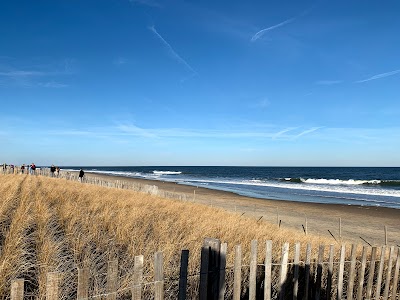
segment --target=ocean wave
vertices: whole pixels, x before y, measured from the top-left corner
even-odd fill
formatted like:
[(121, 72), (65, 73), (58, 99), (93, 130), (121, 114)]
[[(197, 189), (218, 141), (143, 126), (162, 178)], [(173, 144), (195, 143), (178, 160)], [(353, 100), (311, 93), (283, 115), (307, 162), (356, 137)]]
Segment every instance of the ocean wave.
[(321, 179), (306, 178), (308, 179), (300, 178), (284, 178), (279, 181), (298, 183), (320, 184), (327, 185), (354, 185), (383, 186), (400, 186), (400, 181), (392, 180), (355, 180), (351, 179), (347, 180), (333, 179), (327, 179), (319, 178)]
[(144, 177), (143, 174), (142, 174), (138, 172), (134, 172), (118, 171), (108, 171), (92, 170), (88, 170), (86, 171), (87, 173), (102, 174), (115, 176), (132, 177)]
[(179, 171), (159, 171), (155, 170), (154, 169), (153, 174), (158, 175), (178, 175), (183, 173)]
[(227, 180), (190, 180), (190, 182), (207, 182), (211, 184), (223, 184), (242, 185), (246, 185), (271, 187), (287, 189), (316, 191), (325, 192), (345, 193), (352, 194), (359, 194), (377, 196), (400, 197), (400, 190), (395, 190), (372, 188), (366, 188), (361, 185), (346, 185), (348, 186), (340, 185), (334, 185), (312, 184), (305, 184), (299, 183), (287, 184), (282, 182), (274, 181), (267, 181), (254, 179), (252, 180), (243, 180), (239, 181)]

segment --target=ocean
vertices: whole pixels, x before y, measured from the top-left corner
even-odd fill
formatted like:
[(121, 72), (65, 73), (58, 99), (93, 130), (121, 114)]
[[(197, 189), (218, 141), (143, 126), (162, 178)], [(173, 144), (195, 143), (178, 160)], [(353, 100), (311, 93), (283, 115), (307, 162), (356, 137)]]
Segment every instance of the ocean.
[[(245, 167), (211, 166), (157, 166), (135, 167), (128, 166), (100, 167), (87, 166), (83, 168), (85, 172), (146, 179), (175, 182), (176, 183), (232, 192), (241, 195), (265, 199), (287, 200), (303, 202), (371, 206), (379, 206), (400, 209), (400, 168), (383, 167)], [(79, 170), (80, 167), (63, 167), (64, 170)]]

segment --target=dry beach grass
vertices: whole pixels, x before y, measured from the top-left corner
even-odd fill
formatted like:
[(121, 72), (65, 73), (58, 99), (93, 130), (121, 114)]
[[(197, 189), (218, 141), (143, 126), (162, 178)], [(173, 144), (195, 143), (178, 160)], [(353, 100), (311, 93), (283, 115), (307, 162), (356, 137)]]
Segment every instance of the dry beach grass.
[[(296, 242), (317, 244), (329, 244), (331, 240), (311, 235), (305, 236), (289, 229), (278, 229), (277, 225), (248, 218), (213, 207), (201, 204), (163, 198), (133, 191), (109, 188), (38, 176), (14, 175), (3, 175), (0, 181), (0, 295), (5, 298), (10, 292), (10, 280), (17, 278), (25, 278), (29, 293), (39, 299), (45, 298), (46, 273), (56, 271), (63, 272), (62, 289), (64, 298), (69, 298), (76, 292), (77, 268), (88, 267), (90, 271), (93, 295), (104, 292), (107, 261), (114, 259), (119, 259), (119, 289), (128, 288), (132, 280), (134, 259), (134, 255), (144, 255), (146, 280), (152, 281), (152, 261), (155, 252), (162, 251), (164, 256), (164, 266), (167, 278), (177, 278), (179, 271), (180, 250), (187, 248), (190, 252), (189, 266), (192, 273), (198, 272), (201, 245), (205, 237), (213, 237), (228, 243), (227, 266), (233, 266), (233, 249), (235, 245), (242, 244), (244, 265), (249, 261), (250, 240), (259, 239), (260, 254), (265, 250), (262, 241), (274, 240), (274, 251), (278, 257), (283, 242), (288, 242), (292, 245)], [(262, 255), (258, 257), (262, 264)]]

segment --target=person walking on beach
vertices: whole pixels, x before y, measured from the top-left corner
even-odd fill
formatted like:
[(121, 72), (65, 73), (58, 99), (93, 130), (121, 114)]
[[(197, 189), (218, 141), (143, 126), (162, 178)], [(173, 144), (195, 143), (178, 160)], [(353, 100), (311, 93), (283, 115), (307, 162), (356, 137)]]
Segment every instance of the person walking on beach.
[(50, 173), (51, 177), (54, 177), (54, 174), (56, 170), (56, 168), (53, 164), (50, 168)]
[(60, 169), (60, 167), (56, 167), (56, 177), (59, 177)]
[(84, 173), (83, 169), (80, 169), (79, 174), (79, 179), (82, 183), (83, 181)]
[(33, 162), (30, 167), (31, 173), (31, 175), (35, 175), (36, 166)]

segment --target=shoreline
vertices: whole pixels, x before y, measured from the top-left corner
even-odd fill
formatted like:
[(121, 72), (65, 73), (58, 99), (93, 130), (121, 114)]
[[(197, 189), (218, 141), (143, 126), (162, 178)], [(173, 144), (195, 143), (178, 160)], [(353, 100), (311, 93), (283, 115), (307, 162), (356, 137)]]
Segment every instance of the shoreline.
[(385, 225), (388, 245), (400, 245), (400, 209), (372, 206), (367, 206), (336, 204), (327, 204), (256, 198), (240, 195), (233, 192), (217, 190), (204, 187), (199, 187), (171, 182), (94, 173), (86, 172), (85, 176), (95, 177), (113, 181), (117, 180), (138, 183), (144, 185), (155, 185), (162, 191), (185, 194), (188, 201), (209, 205), (240, 214), (244, 217), (250, 217), (258, 219), (303, 232), (307, 229), (307, 233), (320, 236), (331, 237), (333, 245), (342, 241), (362, 244), (381, 245), (385, 244)]

